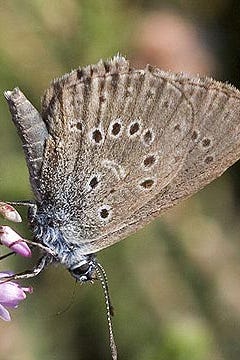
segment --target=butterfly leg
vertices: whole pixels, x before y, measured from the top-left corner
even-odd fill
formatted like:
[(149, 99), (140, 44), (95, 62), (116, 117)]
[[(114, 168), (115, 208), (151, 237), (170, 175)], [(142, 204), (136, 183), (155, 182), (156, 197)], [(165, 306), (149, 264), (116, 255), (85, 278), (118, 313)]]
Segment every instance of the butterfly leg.
[(7, 204), (14, 205), (25, 206), (32, 207), (36, 207), (36, 205), (34, 201), (30, 200), (18, 200), (20, 201), (16, 200), (18, 201), (6, 201)]
[(23, 279), (28, 279), (36, 276), (42, 271), (43, 271), (46, 266), (52, 262), (53, 258), (48, 255), (47, 256), (43, 256), (39, 261), (35, 268), (34, 268), (31, 270), (27, 270), (21, 273), (15, 274), (5, 277), (3, 281), (0, 282), (1, 283), (2, 283), (14, 280)]

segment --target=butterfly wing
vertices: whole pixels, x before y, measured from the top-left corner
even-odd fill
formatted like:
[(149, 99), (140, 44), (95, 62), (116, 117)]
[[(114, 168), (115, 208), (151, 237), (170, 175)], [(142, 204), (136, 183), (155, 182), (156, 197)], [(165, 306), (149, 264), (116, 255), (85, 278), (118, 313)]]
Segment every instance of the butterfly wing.
[(219, 176), (240, 157), (240, 93), (232, 87), (210, 79), (190, 78), (184, 75), (176, 75), (148, 67), (144, 70), (131, 70), (125, 58), (117, 57), (107, 63), (101, 62), (94, 66), (76, 70), (53, 82), (43, 98), (43, 106), (42, 117), (47, 126), (49, 134), (45, 148), (40, 179), (40, 192), (42, 200), (42, 209), (60, 229), (66, 241), (78, 244), (84, 253), (95, 252), (120, 240), (166, 210), (194, 193)]
[(42, 117), (47, 126), (49, 134), (45, 149), (40, 179), (40, 192), (42, 197), (43, 209), (59, 227), (65, 239), (73, 243), (82, 244), (83, 253), (96, 251), (118, 240), (124, 226), (128, 226), (128, 219), (133, 219), (142, 207), (156, 197), (177, 175), (183, 166), (189, 150), (195, 119), (192, 105), (181, 87), (181, 83), (175, 80), (175, 76), (148, 67), (144, 70), (130, 69), (127, 61), (120, 56), (107, 63), (101, 62), (94, 66), (76, 70), (53, 83), (44, 96), (42, 106)]
[[(191, 79), (180, 75), (179, 80), (182, 85), (182, 89), (193, 106), (195, 121), (187, 156), (182, 167), (175, 177), (150, 201), (144, 204), (138, 210), (131, 218), (127, 217), (126, 222), (111, 238), (120, 239), (146, 224), (155, 217), (161, 214), (198, 191), (223, 173), (229, 167), (235, 163), (240, 157), (240, 95), (239, 91), (228, 85), (208, 79)], [(99, 246), (107, 240), (100, 238), (98, 243), (93, 246)]]

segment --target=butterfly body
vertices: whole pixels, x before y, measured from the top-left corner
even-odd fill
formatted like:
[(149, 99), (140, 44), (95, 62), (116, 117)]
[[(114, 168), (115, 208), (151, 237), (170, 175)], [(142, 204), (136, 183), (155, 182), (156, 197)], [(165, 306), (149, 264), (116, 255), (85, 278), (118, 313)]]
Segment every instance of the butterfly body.
[[(88, 263), (91, 263), (95, 256), (91, 254), (85, 255), (82, 254), (81, 243), (79, 246), (75, 243), (65, 240), (61, 232), (60, 227), (64, 226), (65, 222), (63, 218), (57, 216), (56, 211), (53, 215), (51, 211), (46, 211), (47, 207), (43, 210), (40, 205), (35, 204), (30, 210), (34, 209), (34, 211), (29, 211), (28, 218), (33, 231), (35, 240), (45, 246), (51, 253), (50, 262), (58, 262), (62, 264), (74, 275), (74, 270)], [(90, 271), (90, 275), (86, 278), (82, 276), (81, 281), (91, 280), (94, 271)], [(80, 248), (80, 251), (77, 249)], [(89, 269), (86, 270), (89, 272)]]

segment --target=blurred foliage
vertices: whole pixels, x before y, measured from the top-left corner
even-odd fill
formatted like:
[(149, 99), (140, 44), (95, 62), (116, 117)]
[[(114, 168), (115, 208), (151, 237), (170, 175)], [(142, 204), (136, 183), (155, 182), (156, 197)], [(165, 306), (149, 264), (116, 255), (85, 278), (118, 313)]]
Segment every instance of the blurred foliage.
[[(116, 314), (113, 320), (120, 359), (152, 360), (238, 360), (240, 356), (240, 313), (239, 170), (237, 165), (202, 192), (154, 222), (127, 240), (98, 254), (107, 271)], [(122, 0), (66, 0), (56, 1), (36, 0), (0, 1), (0, 92), (18, 85), (36, 106), (40, 108), (40, 98), (51, 79), (81, 65), (95, 62), (100, 58), (110, 57), (118, 51), (138, 63), (152, 60), (154, 65), (176, 69), (184, 41), (174, 33), (175, 26), (166, 26), (166, 31), (156, 32), (151, 24), (152, 18), (161, 15), (167, 25), (170, 17), (187, 37), (199, 51), (193, 67), (189, 66), (196, 52), (184, 50), (184, 71), (198, 67), (200, 72), (204, 69), (221, 80), (227, 80), (238, 86), (240, 81), (239, 63), (240, 39), (239, 35), (240, 17), (240, 3), (236, 1), (222, 0), (194, 2), (187, 0), (164, 1)], [(30, 281), (35, 290), (13, 315), (13, 322), (0, 324), (0, 356), (1, 360), (35, 359), (70, 359), (75, 360), (110, 359), (103, 295), (99, 284), (75, 287), (73, 280), (63, 267), (50, 268), (37, 278)], [(0, 100), (1, 116), (0, 149), (0, 200), (28, 199), (32, 197), (22, 150), (3, 95)], [(30, 261), (14, 257), (3, 262), (0, 268), (20, 271), (33, 265), (38, 255)], [(25, 236), (31, 238), (26, 222), (13, 227)], [(169, 47), (163, 41), (173, 33)], [(23, 218), (26, 219), (26, 209), (21, 209)], [(162, 48), (152, 49), (159, 42)], [(151, 48), (152, 31), (155, 37)]]

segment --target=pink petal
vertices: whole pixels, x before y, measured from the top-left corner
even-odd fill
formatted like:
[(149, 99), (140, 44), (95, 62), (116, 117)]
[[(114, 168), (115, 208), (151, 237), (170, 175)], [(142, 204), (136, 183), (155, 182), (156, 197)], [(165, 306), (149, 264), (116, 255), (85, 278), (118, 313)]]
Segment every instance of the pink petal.
[(11, 282), (5, 282), (7, 283), (0, 284), (0, 304), (7, 307), (15, 308), (19, 305), (20, 301), (24, 300), (26, 297), (26, 295), (22, 289), (18, 285), (18, 284)]
[(10, 205), (3, 202), (0, 202), (0, 214), (5, 218), (10, 221), (17, 222), (21, 222), (22, 220), (20, 214)]
[(26, 257), (30, 257), (31, 255), (31, 251), (27, 244), (24, 241), (20, 236), (19, 234), (18, 234), (8, 226), (0, 226), (0, 242), (4, 245), (8, 247), (20, 255)]
[(21, 289), (25, 292), (27, 292), (31, 294), (32, 292), (33, 294), (33, 287), (21, 287)]
[(11, 321), (11, 318), (9, 312), (8, 313), (7, 309), (3, 308), (5, 307), (0, 304), (0, 318), (5, 321)]
[(0, 279), (5, 277), (10, 276), (14, 274), (12, 271), (3, 271), (1, 272), (0, 273)]

